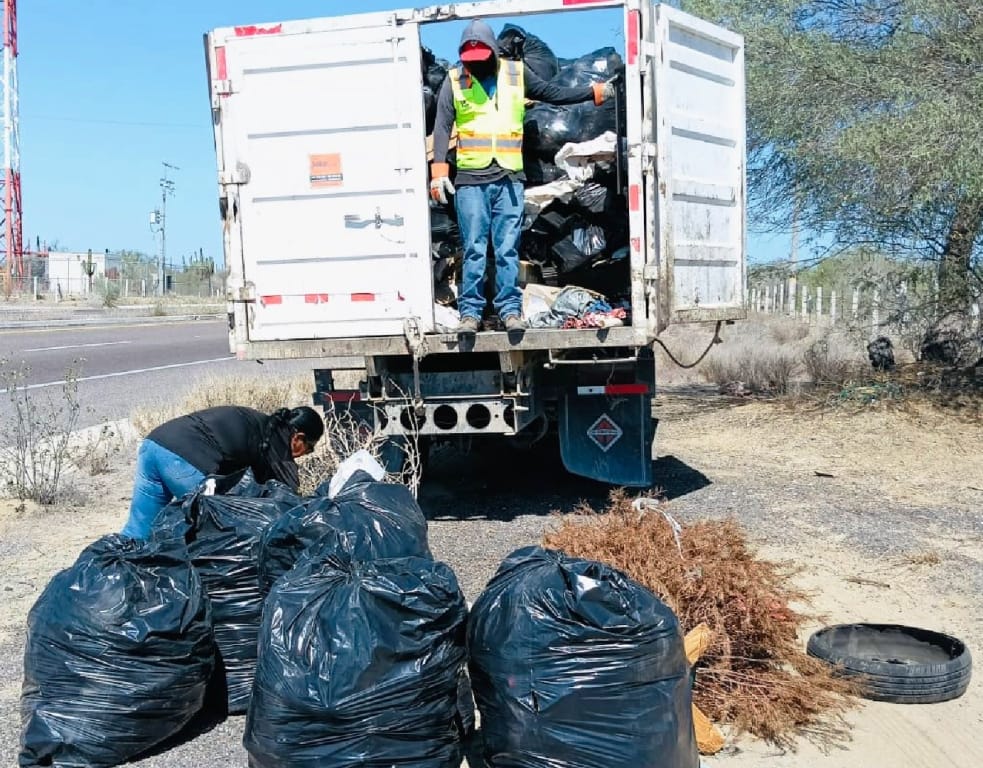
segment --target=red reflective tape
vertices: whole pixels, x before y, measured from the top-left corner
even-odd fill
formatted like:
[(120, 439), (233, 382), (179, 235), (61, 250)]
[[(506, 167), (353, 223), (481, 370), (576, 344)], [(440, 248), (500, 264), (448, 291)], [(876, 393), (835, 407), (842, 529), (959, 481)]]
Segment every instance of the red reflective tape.
[(324, 397), (329, 400), (336, 403), (339, 402), (348, 403), (361, 400), (360, 392), (356, 390), (354, 391), (333, 391), (324, 393)]
[(576, 388), (579, 395), (604, 395), (608, 396), (629, 395), (645, 395), (649, 393), (649, 389), (647, 385), (643, 384), (623, 384), (619, 385), (593, 386), (580, 386)]
[(627, 27), (628, 25), (626, 46), (627, 59), (629, 65), (635, 65), (638, 60), (640, 31), (640, 10), (633, 10), (628, 12)]
[(619, 385), (609, 385), (604, 388), (606, 395), (641, 395), (648, 394), (650, 388), (645, 384), (623, 384)]
[(633, 252), (641, 252), (641, 237), (636, 237), (631, 239), (631, 248)]
[(640, 211), (640, 188), (638, 184), (632, 184), (629, 188), (629, 207), (630, 211)]
[(268, 295), (266, 296), (261, 296), (260, 301), (261, 305), (265, 306), (272, 305), (279, 305), (283, 303), (283, 295)]
[(216, 80), (223, 81), (228, 79), (227, 69), (226, 50), (224, 46), (215, 47), (216, 69)]
[(235, 33), (237, 37), (242, 37), (258, 35), (267, 35), (278, 34), (282, 32), (282, 24), (278, 24), (270, 27), (261, 27), (253, 25), (245, 26), (239, 26), (235, 27)]
[(329, 300), (329, 294), (315, 294), (305, 294), (304, 297), (305, 303), (310, 304), (327, 303)]
[(351, 293), (351, 302), (368, 302), (375, 301), (376, 297), (375, 293)]

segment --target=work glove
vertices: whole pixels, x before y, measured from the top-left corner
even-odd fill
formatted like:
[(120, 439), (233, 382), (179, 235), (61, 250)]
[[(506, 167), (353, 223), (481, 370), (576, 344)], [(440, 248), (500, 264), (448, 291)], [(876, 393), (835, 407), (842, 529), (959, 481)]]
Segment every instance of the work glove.
[(447, 205), (450, 196), (455, 194), (455, 189), (449, 177), (449, 164), (445, 163), (431, 163), (431, 175), (430, 190), (431, 198), (436, 202)]
[(609, 99), (613, 98), (616, 92), (614, 82), (612, 81), (601, 83), (594, 83), (592, 87), (594, 94), (594, 103), (599, 106)]

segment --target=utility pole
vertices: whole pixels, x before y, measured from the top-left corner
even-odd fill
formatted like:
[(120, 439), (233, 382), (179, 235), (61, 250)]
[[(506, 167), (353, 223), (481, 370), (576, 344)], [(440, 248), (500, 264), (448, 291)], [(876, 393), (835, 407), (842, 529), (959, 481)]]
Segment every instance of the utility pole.
[(151, 230), (155, 233), (159, 231), (161, 236), (161, 248), (158, 269), (158, 277), (157, 296), (163, 296), (165, 291), (166, 241), (166, 201), (169, 196), (174, 196), (175, 183), (167, 177), (170, 170), (180, 170), (177, 166), (161, 161), (164, 168), (163, 175), (160, 180), (162, 207), (150, 213)]
[(3, 207), (3, 217), (0, 223), (0, 263), (4, 278), (0, 282), (8, 296), (14, 286), (14, 279), (22, 284), (25, 273), (23, 257), (21, 184), (20, 163), (19, 98), (17, 69), (18, 47), (17, 20), (17, 0), (2, 0), (3, 19), (2, 40), (2, 71), (0, 75), (0, 106), (2, 113), (1, 151), (3, 167), (0, 173), (0, 203)]

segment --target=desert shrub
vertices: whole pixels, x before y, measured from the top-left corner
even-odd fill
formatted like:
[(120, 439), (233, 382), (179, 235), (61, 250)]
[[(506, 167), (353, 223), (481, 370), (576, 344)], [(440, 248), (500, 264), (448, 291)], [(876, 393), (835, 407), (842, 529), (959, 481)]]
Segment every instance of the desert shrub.
[(803, 353), (802, 358), (803, 367), (806, 375), (813, 383), (823, 385), (844, 386), (861, 376), (870, 374), (869, 367), (855, 349), (850, 347), (846, 339), (828, 334), (813, 342)]
[(737, 385), (740, 391), (758, 394), (786, 395), (792, 391), (794, 386), (794, 374), (799, 362), (796, 352), (777, 347), (761, 346), (740, 346), (714, 350), (700, 368), (701, 374), (709, 381), (724, 389), (729, 389)]
[(66, 371), (63, 382), (58, 386), (30, 389), (27, 383), (31, 368), (25, 364), (18, 364), (0, 358), (0, 392), (8, 399), (10, 414), (0, 424), (0, 478), (5, 493), (21, 500), (30, 500), (47, 505), (58, 500), (65, 467), (72, 457), (72, 440), (82, 412), (78, 392), (79, 361), (75, 361)]

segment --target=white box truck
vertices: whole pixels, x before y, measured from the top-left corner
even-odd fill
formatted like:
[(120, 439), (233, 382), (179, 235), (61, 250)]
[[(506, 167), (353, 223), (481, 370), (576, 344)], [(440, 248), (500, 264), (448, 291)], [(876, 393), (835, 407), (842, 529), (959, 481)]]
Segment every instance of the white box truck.
[[(673, 323), (734, 321), (745, 316), (745, 101), (743, 39), (739, 35), (670, 7), (641, 0), (491, 0), (467, 3), (216, 29), (205, 36), (228, 286), (229, 347), (241, 359), (310, 358), (315, 372), (317, 404), (350, 409), (365, 428), (398, 441), (409, 436), (428, 442), (502, 436), (521, 442), (558, 438), (565, 467), (572, 472), (616, 485), (651, 486), (655, 425), (650, 408), (657, 378), (651, 345)], [(630, 318), (623, 326), (600, 329), (533, 329), (462, 336), (441, 332), (435, 322), (425, 117), (421, 94), (421, 26), (447, 21), (598, 9), (620, 9), (624, 40), (622, 151), (617, 160), (628, 235)], [(337, 370), (362, 370), (360, 387), (342, 391), (333, 386)]]

